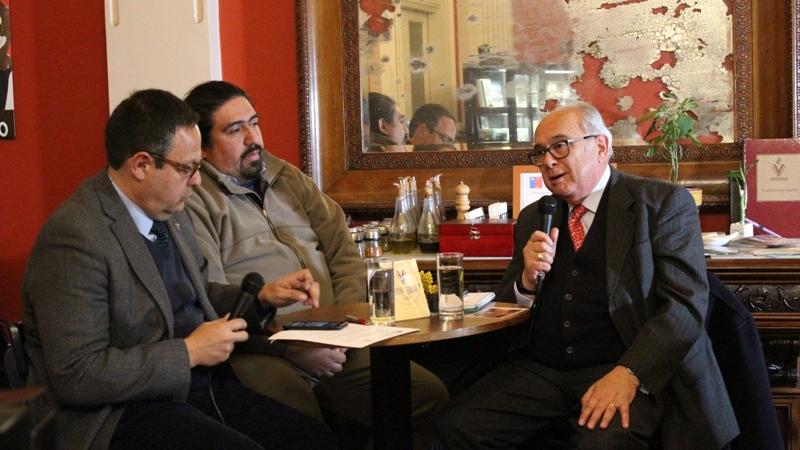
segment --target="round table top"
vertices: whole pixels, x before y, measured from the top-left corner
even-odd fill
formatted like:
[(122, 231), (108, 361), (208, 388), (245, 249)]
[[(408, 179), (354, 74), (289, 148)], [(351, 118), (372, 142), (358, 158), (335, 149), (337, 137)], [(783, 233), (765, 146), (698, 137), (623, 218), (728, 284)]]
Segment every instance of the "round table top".
[[(529, 309), (525, 308), (510, 314), (500, 317), (477, 317), (472, 314), (465, 314), (464, 319), (452, 320), (442, 320), (437, 316), (396, 322), (394, 326), (419, 329), (419, 331), (399, 336), (375, 343), (371, 347), (395, 346), (433, 342), (464, 337), (486, 333), (517, 325), (527, 320), (530, 313)], [(303, 320), (318, 321), (322, 320), (337, 321), (345, 320), (347, 314), (366, 319), (369, 315), (369, 305), (365, 303), (339, 305), (324, 305), (314, 309), (308, 309), (278, 316), (271, 322), (269, 327), (271, 331), (276, 332), (282, 329), (283, 324), (290, 321)], [(485, 311), (491, 307), (519, 308), (516, 304), (508, 303), (492, 302), (481, 310)]]

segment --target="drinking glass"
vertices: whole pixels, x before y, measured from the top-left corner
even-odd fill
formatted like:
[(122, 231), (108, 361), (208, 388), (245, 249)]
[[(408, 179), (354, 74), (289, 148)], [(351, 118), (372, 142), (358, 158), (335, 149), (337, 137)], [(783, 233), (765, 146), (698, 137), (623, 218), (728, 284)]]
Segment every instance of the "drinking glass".
[(367, 289), (368, 299), (370, 306), (370, 320), (372, 324), (379, 325), (393, 325), (395, 320), (394, 286), (393, 259), (385, 257), (365, 258), (365, 263), (367, 270)]
[(463, 253), (447, 252), (445, 253), (437, 253), (437, 282), (439, 286), (439, 318), (446, 320), (459, 319), (463, 318), (464, 311), (463, 262)]

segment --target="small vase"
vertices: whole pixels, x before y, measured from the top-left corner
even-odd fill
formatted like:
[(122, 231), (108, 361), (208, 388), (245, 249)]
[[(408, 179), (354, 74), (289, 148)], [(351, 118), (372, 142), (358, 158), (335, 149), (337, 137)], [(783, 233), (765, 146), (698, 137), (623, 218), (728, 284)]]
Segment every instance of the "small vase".
[(431, 317), (432, 316), (438, 316), (438, 311), (439, 299), (438, 292), (434, 293), (429, 293), (425, 293)]
[(738, 233), (740, 237), (752, 237), (754, 234), (754, 228), (752, 223), (736, 222), (730, 224), (730, 234)]

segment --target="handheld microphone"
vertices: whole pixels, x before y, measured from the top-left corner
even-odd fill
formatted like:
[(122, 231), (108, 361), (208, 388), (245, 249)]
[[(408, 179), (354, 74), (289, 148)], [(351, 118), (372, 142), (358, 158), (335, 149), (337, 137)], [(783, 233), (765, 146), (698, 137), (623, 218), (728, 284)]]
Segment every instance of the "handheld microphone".
[[(552, 224), (553, 216), (557, 208), (557, 201), (551, 194), (540, 199), (538, 205), (538, 210), (541, 215), (541, 223), (540, 230), (547, 234), (549, 234)], [(544, 277), (546, 272), (540, 271), (537, 275), (536, 295), (540, 292)]]
[(228, 320), (235, 318), (241, 317), (249, 304), (256, 299), (257, 296), (264, 284), (262, 276), (254, 271), (245, 276), (241, 285), (241, 289), (232, 309)]

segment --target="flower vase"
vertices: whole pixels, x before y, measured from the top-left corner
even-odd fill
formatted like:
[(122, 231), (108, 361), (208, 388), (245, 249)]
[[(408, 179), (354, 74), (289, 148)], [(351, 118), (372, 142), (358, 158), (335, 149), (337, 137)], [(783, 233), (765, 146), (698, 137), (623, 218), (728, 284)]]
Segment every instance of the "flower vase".
[(432, 316), (438, 316), (438, 307), (439, 303), (438, 292), (430, 293), (426, 292), (425, 294), (431, 317)]

